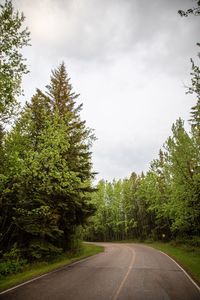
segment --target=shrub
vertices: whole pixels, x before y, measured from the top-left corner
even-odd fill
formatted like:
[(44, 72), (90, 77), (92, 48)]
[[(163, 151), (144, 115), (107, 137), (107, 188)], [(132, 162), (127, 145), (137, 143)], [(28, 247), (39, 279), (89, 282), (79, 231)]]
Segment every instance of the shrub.
[(9, 252), (4, 253), (3, 258), (0, 262), (0, 277), (9, 275), (10, 274), (14, 274), (22, 271), (27, 264), (27, 260), (22, 258), (21, 255), (21, 250), (17, 248), (17, 244), (15, 243)]
[(31, 260), (48, 260), (53, 258), (57, 256), (62, 253), (62, 248), (59, 248), (50, 243), (46, 242), (47, 241), (34, 240), (30, 243), (29, 248), (29, 256)]
[(177, 236), (175, 240), (171, 241), (171, 244), (174, 246), (179, 245), (183, 245), (195, 247), (200, 247), (200, 237), (198, 236)]
[(16, 260), (11, 260), (0, 262), (0, 277), (6, 276), (10, 274), (14, 274), (23, 271), (24, 268), (27, 264), (27, 260), (25, 259), (20, 259)]

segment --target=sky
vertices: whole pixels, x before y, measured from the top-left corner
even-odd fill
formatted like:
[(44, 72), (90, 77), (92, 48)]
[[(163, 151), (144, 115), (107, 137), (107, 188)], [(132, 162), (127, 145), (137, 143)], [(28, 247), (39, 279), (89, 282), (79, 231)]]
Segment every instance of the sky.
[(25, 95), (22, 101), (29, 101), (37, 88), (44, 90), (50, 79), (51, 70), (56, 69), (63, 60), (75, 92), (79, 94), (78, 103), (83, 103), (83, 109), (81, 115), (89, 127), (94, 129), (97, 139), (92, 148), (94, 170), (99, 173), (96, 180), (103, 178), (109, 180), (129, 177), (133, 171), (139, 174), (148, 170), (150, 162), (158, 156), (158, 152), (171, 132), (171, 125), (180, 117), (185, 119), (187, 129), (190, 116), (190, 109), (195, 103), (194, 97), (186, 94), (185, 86), (190, 85), (191, 57), (198, 62), (197, 53), (199, 48), (195, 45), (199, 40), (199, 18), (192, 16), (182, 19), (176, 12), (180, 9), (188, 9), (195, 5), (195, 1), (189, 0), (78, 0), (13, 0), (14, 7), (23, 12), (26, 18), (25, 22), (31, 33), (31, 47), (27, 47), (24, 52), (30, 72), (23, 80), (23, 87)]

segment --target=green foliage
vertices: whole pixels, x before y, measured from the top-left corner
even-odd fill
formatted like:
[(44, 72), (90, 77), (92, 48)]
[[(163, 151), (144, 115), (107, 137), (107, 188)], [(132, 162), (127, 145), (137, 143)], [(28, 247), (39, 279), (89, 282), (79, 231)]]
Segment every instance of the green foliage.
[(27, 73), (27, 68), (21, 50), (24, 46), (28, 45), (29, 41), (29, 33), (27, 28), (23, 28), (23, 23), (25, 18), (23, 14), (19, 14), (19, 12), (15, 12), (11, 0), (5, 0), (4, 5), (0, 4), (0, 121), (3, 122), (7, 121), (13, 113), (16, 106), (16, 100), (15, 96), (17, 96), (22, 93), (21, 87), (21, 83), (22, 75)]
[(97, 186), (97, 191), (93, 196), (93, 201), (97, 208), (96, 214), (91, 218), (89, 228), (85, 231), (87, 239), (104, 240), (109, 240), (138, 239), (142, 240), (146, 239), (161, 240), (166, 241), (176, 237), (183, 236), (187, 236), (187, 243), (192, 239), (188, 236), (198, 236), (200, 232), (200, 175), (199, 163), (200, 159), (200, 144), (192, 123), (192, 130), (190, 135), (184, 130), (184, 123), (180, 118), (172, 127), (172, 136), (169, 137), (164, 145), (164, 149), (159, 151), (159, 158), (152, 161), (150, 169), (145, 176), (138, 176), (134, 174), (128, 179), (110, 182), (100, 181)]
[(0, 262), (0, 278), (11, 274), (15, 274), (21, 272), (27, 264), (27, 260), (25, 259), (21, 259), (19, 260), (10, 260), (2, 262)]
[(76, 106), (75, 100), (77, 96), (71, 90), (64, 63), (53, 73), (46, 95), (38, 89), (30, 103), (26, 105), (20, 117), (11, 131), (4, 139), (3, 151), (5, 156), (2, 166), (4, 171), (0, 176), (0, 223), (1, 229), (0, 246), (7, 252), (17, 240), (19, 248), (23, 250), (23, 255), (31, 260), (50, 258), (72, 247), (78, 247), (77, 227), (84, 224), (89, 216), (93, 213), (94, 209), (90, 199), (92, 190), (91, 181), (93, 177), (90, 148), (94, 138), (91, 130), (86, 127), (85, 122), (81, 121), (79, 113), (82, 106)]
[(190, 121), (191, 127), (191, 133), (185, 132), (183, 120), (178, 119), (172, 127), (172, 134), (167, 140), (162, 150), (160, 150), (158, 158), (153, 160), (146, 175), (137, 176), (134, 172), (129, 179), (110, 182), (100, 181), (97, 185), (97, 191), (93, 196), (93, 201), (97, 209), (95, 215), (90, 219), (90, 223), (88, 227), (85, 231), (85, 236), (90, 240), (101, 240), (106, 241), (110, 240), (137, 239), (143, 240), (148, 239), (167, 241), (173, 238), (174, 239), (184, 238), (187, 244), (198, 245), (198, 237), (200, 234), (200, 105), (200, 90), (199, 81), (200, 75), (199, 66), (192, 65), (192, 83), (188, 90), (188, 93), (194, 93), (197, 97), (197, 103), (191, 110), (192, 117)]
[[(21, 53), (22, 48), (29, 44), (29, 31), (23, 27), (24, 18), (23, 14), (15, 13), (11, 1), (6, 0), (4, 5), (0, 5), (0, 152), (0, 254), (6, 261), (0, 264), (2, 274), (19, 271), (26, 262), (24, 258), (30, 261), (50, 259), (67, 251), (79, 251), (83, 228), (86, 237), (91, 240), (110, 240), (141, 239), (166, 240), (183, 237), (189, 243), (188, 239), (196, 246), (199, 242), (198, 238), (200, 231), (200, 107), (200, 69), (192, 62), (192, 82), (187, 92), (197, 95), (197, 102), (191, 111), (191, 133), (186, 132), (183, 121), (179, 118), (172, 127), (172, 134), (167, 140), (157, 159), (153, 160), (147, 174), (139, 176), (133, 172), (128, 179), (109, 182), (100, 181), (95, 189), (91, 186), (95, 174), (92, 170), (91, 147), (95, 137), (93, 132), (80, 117), (82, 104), (77, 104), (78, 96), (72, 89), (71, 83), (63, 63), (53, 72), (46, 93), (38, 89), (30, 102), (26, 104), (10, 132), (5, 134), (5, 124), (13, 114), (16, 106), (16, 97), (22, 92), (20, 83), (23, 74), (27, 73), (25, 61)], [(184, 14), (192, 13), (196, 14), (197, 10), (193, 9)]]
[(44, 258), (48, 260), (49, 259), (51, 259), (57, 256), (62, 253), (62, 248), (59, 248), (53, 245), (53, 244), (46, 241), (45, 240), (43, 241), (39, 239), (37, 240), (32, 240), (29, 244), (29, 248), (28, 248), (30, 252), (28, 256), (32, 258), (32, 260), (43, 260)]
[(81, 254), (81, 253), (83, 249), (82, 245), (83, 246), (82, 242), (83, 238), (83, 230), (82, 226), (77, 226), (75, 230), (74, 229), (74, 233), (70, 236), (70, 240), (68, 249), (71, 254), (74, 255), (75, 253), (77, 254)]
[(200, 236), (190, 236), (184, 235), (186, 236), (182, 235), (184, 236), (177, 236), (175, 240), (171, 241), (171, 244), (174, 245), (186, 245), (191, 247), (192, 250), (192, 247), (196, 247), (200, 249)]
[(130, 239), (135, 237), (140, 238), (146, 237), (148, 230), (148, 213), (146, 209), (146, 203), (139, 198), (137, 193), (138, 187), (141, 183), (141, 177), (133, 173), (129, 179), (121, 180), (117, 181), (115, 180), (111, 183), (103, 181), (100, 181), (97, 186), (97, 192), (93, 196), (93, 202), (97, 209), (95, 215), (90, 218), (90, 225), (85, 231), (86, 238), (93, 240), (101, 240), (105, 241), (116, 240)]
[(0, 262), (0, 277), (2, 277), (6, 276), (10, 274), (14, 274), (22, 271), (25, 265), (26, 267), (27, 263), (27, 260), (22, 258), (20, 249), (17, 248), (17, 244), (14, 244), (14, 245), (9, 252), (4, 253), (3, 258)]
[(199, 200), (199, 177), (196, 173), (196, 169), (198, 168), (198, 163), (197, 150), (193, 142), (193, 139), (185, 132), (182, 121), (178, 120), (175, 125), (172, 126), (173, 137), (168, 139), (166, 144), (168, 164), (172, 178), (171, 185), (170, 206), (169, 208), (172, 221), (172, 229), (190, 233), (196, 234), (200, 231), (199, 222), (200, 213)]

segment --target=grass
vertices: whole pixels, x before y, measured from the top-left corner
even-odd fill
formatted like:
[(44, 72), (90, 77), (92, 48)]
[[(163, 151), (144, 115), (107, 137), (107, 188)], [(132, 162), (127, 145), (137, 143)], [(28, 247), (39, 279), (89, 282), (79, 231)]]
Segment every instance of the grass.
[(200, 285), (200, 249), (196, 247), (193, 247), (185, 245), (173, 245), (169, 243), (155, 242), (151, 243), (144, 243), (147, 245), (162, 251), (167, 254), (171, 257), (176, 261), (186, 270), (188, 274), (190, 274), (193, 279)]
[(82, 250), (80, 253), (73, 256), (71, 255), (64, 254), (52, 262), (45, 262), (35, 263), (31, 265), (28, 266), (23, 272), (15, 274), (16, 275), (10, 275), (0, 279), (0, 291), (2, 291), (10, 288), (24, 282), (49, 272), (55, 270), (79, 260), (99, 253), (103, 251), (103, 247), (97, 246), (92, 244), (88, 244), (84, 243), (83, 246)]

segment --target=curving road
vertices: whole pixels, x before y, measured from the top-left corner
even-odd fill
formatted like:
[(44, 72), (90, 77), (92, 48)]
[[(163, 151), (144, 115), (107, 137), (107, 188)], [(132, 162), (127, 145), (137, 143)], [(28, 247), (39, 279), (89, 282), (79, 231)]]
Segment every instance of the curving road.
[(129, 299), (138, 300), (176, 300), (200, 300), (200, 290), (170, 258), (161, 252), (149, 247), (143, 245), (131, 244), (98, 243), (106, 248), (104, 252), (53, 272), (14, 289), (0, 294), (0, 299), (5, 300), (108, 300), (125, 300)]

